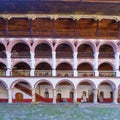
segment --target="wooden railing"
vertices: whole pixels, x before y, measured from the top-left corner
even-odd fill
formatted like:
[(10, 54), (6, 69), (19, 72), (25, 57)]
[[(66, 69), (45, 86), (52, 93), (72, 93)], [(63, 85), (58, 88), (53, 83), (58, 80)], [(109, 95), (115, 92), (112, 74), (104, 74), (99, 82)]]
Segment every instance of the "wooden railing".
[(116, 75), (114, 71), (110, 71), (106, 70), (106, 72), (104, 69), (103, 71), (99, 71), (99, 77), (115, 77)]
[(56, 73), (57, 77), (72, 77), (73, 75), (73, 74), (72, 70), (56, 70), (57, 75)]
[(93, 54), (95, 53), (89, 52), (78, 52), (78, 53), (77, 57), (80, 58), (93, 58), (94, 57)]
[(56, 51), (56, 58), (69, 58), (67, 59), (73, 58), (73, 54), (72, 56), (73, 53), (68, 51)]
[(18, 77), (22, 76), (20, 77), (25, 77), (30, 76), (30, 70), (13, 70), (12, 72), (12, 76)]
[(52, 76), (52, 70), (35, 70), (35, 76), (41, 76), (45, 77)]
[(93, 71), (88, 71), (86, 70), (84, 71), (80, 70), (82, 71), (78, 70), (78, 77), (94, 77), (95, 76)]
[(112, 38), (110, 39), (116, 38), (120, 38), (120, 33), (119, 31), (105, 30), (107, 31), (99, 30), (96, 34), (96, 31), (86, 30), (76, 30), (76, 34), (75, 35), (75, 30), (66, 30), (62, 29), (64, 30), (59, 31), (61, 30), (54, 30), (54, 35), (51, 30), (44, 30), (36, 31), (36, 30), (31, 33), (33, 34), (30, 34), (30, 31), (26, 31), (22, 30), (24, 31), (16, 30), (9, 30), (7, 35), (6, 32), (7, 31), (2, 30), (4, 31), (0, 31), (0, 36), (13, 37), (11, 36), (16, 37), (22, 36), (26, 37), (30, 36), (37, 37), (53, 37), (58, 38), (56, 37), (65, 38), (63, 37), (72, 38), (70, 37), (75, 38), (107, 38), (105, 39), (110, 38), (108, 39)]
[(100, 52), (99, 57), (100, 59), (105, 58), (114, 58), (114, 53), (112, 52)]
[(28, 51), (21, 51), (23, 52), (19, 51), (15, 51), (17, 52), (12, 52), (11, 57), (14, 58), (30, 58), (30, 52)]

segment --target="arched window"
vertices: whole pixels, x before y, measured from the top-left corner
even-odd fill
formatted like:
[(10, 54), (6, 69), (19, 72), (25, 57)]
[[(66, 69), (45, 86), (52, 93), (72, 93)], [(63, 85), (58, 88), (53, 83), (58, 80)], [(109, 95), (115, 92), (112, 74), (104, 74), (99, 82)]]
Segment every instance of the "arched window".
[(46, 90), (44, 94), (45, 98), (49, 98), (49, 92), (47, 91)]
[(72, 90), (70, 93), (70, 98), (74, 98), (74, 94)]

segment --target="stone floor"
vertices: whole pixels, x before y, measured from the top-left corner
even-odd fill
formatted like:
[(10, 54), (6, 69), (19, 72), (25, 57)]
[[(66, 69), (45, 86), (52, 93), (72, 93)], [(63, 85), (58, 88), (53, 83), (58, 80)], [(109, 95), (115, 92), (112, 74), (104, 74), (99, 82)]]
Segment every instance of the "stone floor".
[(13, 104), (1, 103), (0, 106), (0, 120), (120, 120), (120, 105), (118, 104), (107, 104), (101, 103), (101, 104), (83, 103), (76, 104), (60, 103), (56, 104), (40, 103), (31, 104), (25, 103)]

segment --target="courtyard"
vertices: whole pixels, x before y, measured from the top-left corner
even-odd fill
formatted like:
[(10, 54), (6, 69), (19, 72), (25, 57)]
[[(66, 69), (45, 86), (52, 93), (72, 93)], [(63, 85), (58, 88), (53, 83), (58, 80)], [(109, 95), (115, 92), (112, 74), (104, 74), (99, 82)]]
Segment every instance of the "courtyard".
[(85, 103), (81, 103), (71, 104), (65, 103), (51, 104), (45, 103), (47, 104), (41, 103), (34, 103), (36, 104), (20, 103), (14, 104), (0, 103), (0, 120), (120, 120), (120, 108), (119, 104), (105, 104), (103, 103), (99, 104)]

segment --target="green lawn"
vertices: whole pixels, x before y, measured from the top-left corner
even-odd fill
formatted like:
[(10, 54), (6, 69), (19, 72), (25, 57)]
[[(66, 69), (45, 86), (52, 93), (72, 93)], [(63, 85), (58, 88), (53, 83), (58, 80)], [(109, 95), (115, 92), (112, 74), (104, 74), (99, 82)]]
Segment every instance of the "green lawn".
[(93, 106), (85, 105), (83, 104), (78, 106), (76, 105), (50, 105), (32, 104), (0, 104), (0, 120), (120, 120), (120, 108), (118, 107), (111, 107), (97, 106), (91, 105)]

